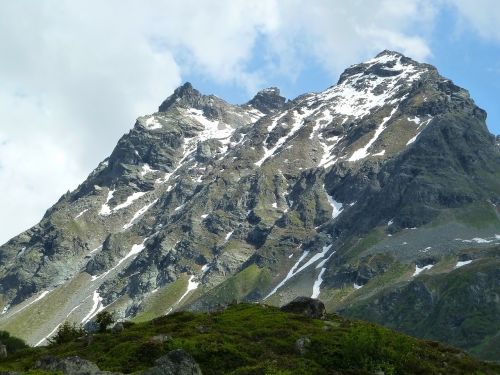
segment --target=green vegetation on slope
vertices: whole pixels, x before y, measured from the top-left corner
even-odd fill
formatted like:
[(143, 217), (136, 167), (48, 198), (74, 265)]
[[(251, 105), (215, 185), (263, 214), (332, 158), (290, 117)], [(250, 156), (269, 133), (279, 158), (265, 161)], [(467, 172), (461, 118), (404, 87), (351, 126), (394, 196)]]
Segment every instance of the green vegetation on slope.
[[(369, 323), (347, 320), (335, 315), (328, 315), (326, 320), (314, 320), (298, 315), (285, 313), (274, 307), (263, 305), (241, 304), (230, 306), (223, 312), (203, 313), (179, 312), (147, 322), (127, 325), (121, 333), (100, 333), (93, 335), (92, 339), (77, 339), (64, 344), (55, 344), (47, 347), (26, 349), (0, 361), (0, 369), (24, 371), (31, 369), (37, 358), (46, 355), (62, 357), (77, 355), (95, 362), (102, 370), (119, 371), (130, 373), (149, 368), (157, 358), (174, 349), (182, 348), (191, 354), (199, 364), (204, 374), (365, 374), (382, 371), (386, 374), (435, 374), (445, 372), (449, 374), (494, 374), (500, 372), (500, 366), (480, 362), (460, 351), (434, 342), (421, 341)], [(304, 337), (309, 338), (305, 354), (300, 354), (296, 347), (297, 340)], [(157, 340), (158, 335), (170, 335), (170, 340)]]

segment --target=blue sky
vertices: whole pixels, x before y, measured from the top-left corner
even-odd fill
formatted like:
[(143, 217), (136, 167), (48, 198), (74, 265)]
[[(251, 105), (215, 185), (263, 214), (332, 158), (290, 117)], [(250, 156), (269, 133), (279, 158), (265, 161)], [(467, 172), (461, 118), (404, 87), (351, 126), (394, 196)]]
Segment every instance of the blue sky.
[(496, 0), (152, 0), (145, 2), (137, 0), (16, 0), (0, 4), (0, 243), (36, 223), (47, 209), (65, 192), (75, 188), (99, 162), (109, 155), (119, 138), (133, 126), (136, 117), (154, 112), (162, 101), (180, 84), (188, 80), (203, 93), (213, 93), (233, 103), (247, 102), (259, 88), (278, 86), (285, 97), (292, 98), (309, 91), (320, 91), (335, 83), (345, 67), (368, 59), (385, 49), (397, 50), (412, 58), (435, 65), (441, 73), (469, 91), (477, 104), (488, 112), (488, 125), (491, 132), (500, 135), (500, 110), (498, 103), (500, 80), (500, 2)]
[[(481, 37), (472, 25), (466, 24), (454, 7), (446, 6), (439, 9), (434, 27), (428, 35), (428, 43), (432, 52), (426, 58), (420, 60), (436, 66), (442, 75), (452, 80), (456, 84), (468, 90), (478, 106), (488, 112), (487, 125), (492, 134), (500, 134), (500, 42), (494, 39)], [(271, 70), (259, 87), (276, 86), (280, 88), (282, 95), (290, 99), (309, 91), (321, 91), (331, 85), (335, 84), (342, 70), (331, 70), (309, 55), (303, 55), (301, 62), (303, 66), (299, 74), (292, 77)], [(204, 93), (212, 93), (233, 103), (243, 103), (250, 99), (253, 94), (244, 90), (235, 83), (221, 84), (200, 72), (189, 72), (183, 75), (183, 81), (189, 81), (197, 88)], [(252, 57), (247, 64), (248, 69), (257, 71), (267, 64), (264, 57), (266, 49), (266, 41), (261, 38), (256, 41)], [(373, 57), (373, 54), (366, 54), (359, 59), (350, 61), (354, 64)], [(489, 9), (493, 12), (499, 12), (500, 4)]]

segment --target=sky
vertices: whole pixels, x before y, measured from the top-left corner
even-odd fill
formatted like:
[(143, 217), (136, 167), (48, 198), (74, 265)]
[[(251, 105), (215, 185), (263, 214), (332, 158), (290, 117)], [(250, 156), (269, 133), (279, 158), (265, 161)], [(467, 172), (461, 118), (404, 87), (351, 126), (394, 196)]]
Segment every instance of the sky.
[(106, 0), (2, 0), (0, 4), (0, 244), (37, 223), (47, 209), (67, 191), (76, 188), (97, 165), (110, 154), (119, 137), (131, 129), (138, 116), (155, 112), (160, 103), (179, 85), (188, 81), (203, 93), (217, 95), (232, 103), (245, 103), (261, 88), (277, 86), (285, 97), (293, 98), (305, 92), (320, 91), (336, 83), (340, 74), (348, 66), (368, 59), (385, 49), (395, 50), (415, 59), (435, 65), (441, 73), (469, 91), (477, 104), (488, 112), (487, 125), (492, 133), (500, 135), (500, 26), (500, 2), (496, 0), (217, 0)]

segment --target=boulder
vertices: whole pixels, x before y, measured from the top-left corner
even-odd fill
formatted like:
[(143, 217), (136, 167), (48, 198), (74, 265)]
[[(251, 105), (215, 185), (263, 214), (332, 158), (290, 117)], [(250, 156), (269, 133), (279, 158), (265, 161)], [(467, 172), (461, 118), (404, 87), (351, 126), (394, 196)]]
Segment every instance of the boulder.
[(111, 328), (111, 332), (115, 334), (121, 333), (124, 329), (124, 327), (123, 323), (119, 322), (118, 322)]
[(161, 357), (155, 361), (155, 366), (145, 371), (142, 375), (201, 375), (202, 372), (199, 366), (190, 354), (181, 349), (170, 351), (167, 355)]
[(162, 344), (168, 342), (172, 340), (172, 338), (170, 335), (164, 334), (161, 334), (151, 337), (150, 341), (156, 343)]
[(310, 318), (317, 319), (323, 319), (326, 314), (326, 310), (324, 304), (320, 300), (307, 297), (297, 297), (291, 302), (281, 307), (281, 311), (303, 315)]
[(8, 354), (7, 350), (7, 346), (3, 344), (0, 344), (0, 358), (6, 358)]
[(105, 371), (101, 371), (95, 363), (76, 356), (61, 358), (51, 356), (47, 356), (39, 359), (35, 364), (35, 368), (46, 371), (59, 372), (65, 375), (121, 375), (121, 373), (113, 373)]
[(304, 336), (305, 337), (301, 337), (295, 341), (295, 349), (297, 353), (301, 355), (305, 355), (307, 352), (310, 345), (311, 341), (309, 338)]

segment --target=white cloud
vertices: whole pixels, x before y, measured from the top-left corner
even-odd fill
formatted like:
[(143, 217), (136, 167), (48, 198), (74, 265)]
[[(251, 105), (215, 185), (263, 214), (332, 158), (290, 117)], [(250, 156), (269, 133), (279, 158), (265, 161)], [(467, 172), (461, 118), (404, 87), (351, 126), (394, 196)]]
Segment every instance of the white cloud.
[(482, 37), (496, 42), (500, 42), (500, 27), (498, 26), (500, 23), (500, 3), (496, 0), (456, 0), (452, 1), (448, 0), (450, 5), (455, 8), (461, 15), (464, 28), (468, 26), (474, 30)]
[[(431, 52), (426, 41), (436, 13), (432, 0), (398, 1), (353, 0), (349, 1), (312, 0), (307, 2), (295, 0), (249, 2), (244, 0), (199, 1), (195, 0), (161, 1), (42, 0), (38, 1), (17, 0), (2, 3), (0, 11), (0, 83), (0, 208), (0, 243), (34, 223), (52, 203), (69, 188), (73, 188), (111, 151), (119, 136), (129, 129), (138, 115), (152, 112), (173, 89), (191, 74), (203, 75), (216, 84), (234, 85), (250, 92), (265, 84), (268, 73), (285, 75), (291, 79), (299, 74), (308, 58), (317, 61), (335, 78), (342, 69), (387, 48), (400, 50), (415, 58), (425, 59)], [(256, 67), (251, 64), (256, 54), (263, 54), (265, 65)]]

